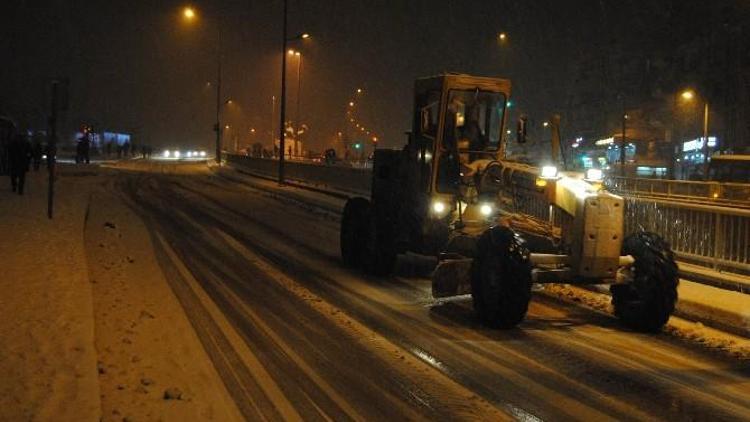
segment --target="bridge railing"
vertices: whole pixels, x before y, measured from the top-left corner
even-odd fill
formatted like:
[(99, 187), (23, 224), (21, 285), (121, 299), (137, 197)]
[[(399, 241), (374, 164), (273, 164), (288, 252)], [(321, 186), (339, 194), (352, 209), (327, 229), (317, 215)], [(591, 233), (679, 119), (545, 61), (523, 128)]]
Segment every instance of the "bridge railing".
[(743, 204), (750, 205), (750, 184), (717, 182), (673, 180), (641, 178), (634, 178), (615, 176), (608, 176), (605, 180), (605, 184), (610, 191), (625, 194), (671, 198), (690, 200), (710, 201), (716, 204)]
[(646, 198), (626, 196), (625, 218), (626, 234), (641, 230), (651, 231), (659, 234), (668, 241), (679, 258), (719, 270), (726, 270), (748, 274), (750, 270), (750, 210), (739, 208), (653, 198)]

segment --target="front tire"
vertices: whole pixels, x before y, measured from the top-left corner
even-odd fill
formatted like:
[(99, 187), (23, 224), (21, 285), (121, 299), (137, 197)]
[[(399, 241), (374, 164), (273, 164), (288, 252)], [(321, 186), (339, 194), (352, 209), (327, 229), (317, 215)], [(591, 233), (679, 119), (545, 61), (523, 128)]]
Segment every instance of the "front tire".
[(493, 227), (482, 234), (477, 243), (477, 254), (472, 264), (471, 275), (473, 306), (481, 321), (491, 327), (505, 329), (514, 327), (524, 319), (528, 309), (528, 304), (531, 298), (531, 264), (528, 258), (529, 252), (523, 245), (522, 241), (517, 234), (507, 227)]
[(632, 270), (634, 275), (631, 283), (611, 286), (612, 300), (615, 315), (627, 326), (638, 331), (649, 332), (656, 332), (660, 331), (675, 309), (675, 304), (677, 300), (678, 268), (674, 260), (673, 253), (668, 243), (656, 234), (647, 232), (640, 232), (631, 235), (624, 239), (622, 250), (623, 255), (632, 255), (635, 259)]

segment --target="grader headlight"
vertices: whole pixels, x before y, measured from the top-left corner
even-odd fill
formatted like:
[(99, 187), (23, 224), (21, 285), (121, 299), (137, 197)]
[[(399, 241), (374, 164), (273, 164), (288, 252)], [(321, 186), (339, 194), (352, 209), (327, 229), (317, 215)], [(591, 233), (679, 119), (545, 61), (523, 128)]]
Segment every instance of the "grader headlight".
[(491, 216), (493, 212), (493, 208), (491, 204), (486, 203), (480, 205), (480, 212), (482, 216), (487, 217)]
[(434, 200), (432, 204), (432, 209), (433, 213), (440, 217), (441, 217), (446, 214), (445, 213), (448, 207), (447, 206), (445, 202), (438, 200)]
[(589, 182), (601, 182), (603, 179), (603, 173), (601, 169), (592, 168), (587, 170), (586, 171), (584, 180), (588, 181)]
[(556, 166), (543, 166), (541, 170), (540, 178), (543, 179), (557, 179), (558, 177), (558, 170)]

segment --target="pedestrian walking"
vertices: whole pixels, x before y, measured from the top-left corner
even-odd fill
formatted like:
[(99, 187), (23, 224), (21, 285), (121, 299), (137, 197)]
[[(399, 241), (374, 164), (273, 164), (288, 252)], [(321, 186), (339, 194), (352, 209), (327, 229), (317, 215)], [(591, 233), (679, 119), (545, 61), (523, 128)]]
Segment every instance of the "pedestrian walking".
[(30, 142), (24, 134), (17, 134), (11, 142), (8, 148), (9, 156), (10, 174), (12, 190), (22, 196), (24, 189), (26, 173), (28, 170), (32, 154)]

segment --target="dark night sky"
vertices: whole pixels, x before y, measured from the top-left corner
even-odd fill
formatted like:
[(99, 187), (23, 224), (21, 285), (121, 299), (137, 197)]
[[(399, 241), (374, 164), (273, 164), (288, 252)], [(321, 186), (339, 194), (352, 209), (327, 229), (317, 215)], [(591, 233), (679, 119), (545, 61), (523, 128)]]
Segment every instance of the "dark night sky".
[[(591, 49), (609, 48), (613, 45), (657, 48), (673, 24), (660, 18), (666, 9), (677, 7), (683, 29), (700, 26), (702, 9), (686, 5), (700, 2), (573, 0), (567, 1), (373, 0), (364, 2), (339, 0), (290, 0), (290, 34), (309, 31), (314, 38), (297, 46), (303, 50), (302, 117), (311, 127), (309, 148), (321, 149), (343, 125), (345, 105), (357, 86), (367, 90), (361, 101), (361, 120), (378, 134), (386, 147), (403, 143), (402, 132), (409, 129), (413, 78), (448, 71), (507, 76), (513, 79), (515, 100), (520, 110), (545, 116), (564, 104), (575, 70), (573, 60)], [(202, 18), (197, 25), (187, 26), (178, 14), (184, 3), (175, 0), (155, 2), (63, 0), (32, 1), (5, 0), (0, 8), (2, 66), (0, 70), (0, 112), (24, 117), (36, 125), (47, 108), (48, 80), (57, 75), (71, 78), (69, 125), (74, 128), (83, 119), (100, 127), (132, 132), (155, 145), (211, 145), (215, 94), (206, 82), (215, 80), (215, 44), (218, 21), (222, 22), (225, 39), (225, 93), (237, 102), (226, 110), (226, 118), (231, 125), (254, 126), (262, 135), (270, 131), (271, 96), (279, 94), (280, 74), (281, 1), (193, 1)], [(288, 117), (295, 117), (296, 62), (290, 61)], [(495, 36), (503, 30), (510, 40), (501, 46)]]

